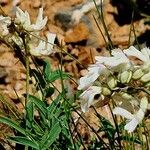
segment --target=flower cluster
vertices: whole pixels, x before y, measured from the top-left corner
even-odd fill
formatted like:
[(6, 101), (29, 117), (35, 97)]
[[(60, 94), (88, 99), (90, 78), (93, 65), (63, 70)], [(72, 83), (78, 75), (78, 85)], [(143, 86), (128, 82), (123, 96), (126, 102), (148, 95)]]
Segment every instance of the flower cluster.
[[(16, 12), (16, 17), (13, 19), (9, 18), (11, 17), (0, 16), (0, 38), (3, 39), (7, 40), (6, 42), (10, 44), (16, 43), (22, 50), (24, 48), (24, 44), (26, 44), (26, 46), (31, 54), (36, 56), (47, 55), (51, 54), (53, 49), (54, 41), (56, 37), (56, 34), (52, 33), (47, 33), (47, 40), (46, 40), (39, 38), (38, 39), (39, 33), (45, 26), (47, 22), (47, 17), (43, 18), (43, 8), (40, 8), (39, 11), (36, 21), (32, 25), (29, 14), (26, 10), (25, 12), (20, 9), (21, 8), (17, 7)], [(24, 39), (23, 39), (21, 35), (24, 35)]]
[[(148, 101), (147, 96), (150, 92), (149, 93), (150, 81), (150, 48), (144, 48), (140, 51), (135, 48), (132, 46), (122, 51), (121, 49), (115, 49), (111, 51), (111, 57), (97, 56), (95, 58), (96, 62), (88, 67), (88, 72), (85, 76), (80, 78), (78, 90), (83, 90), (83, 92), (80, 96), (81, 100), (82, 98), (81, 105), (82, 112), (86, 112), (90, 106), (94, 104), (94, 98), (98, 93), (100, 96), (100, 100), (105, 100), (105, 98), (109, 98), (114, 100), (119, 107), (114, 108), (114, 114), (118, 114), (128, 119), (129, 119), (130, 123), (125, 126), (125, 130), (126, 129), (131, 132), (134, 130), (138, 123), (140, 123), (144, 117), (146, 110)], [(129, 127), (135, 122), (135, 126)], [(131, 114), (131, 112), (134, 113), (135, 114)], [(144, 104), (144, 108), (142, 108), (143, 106)]]

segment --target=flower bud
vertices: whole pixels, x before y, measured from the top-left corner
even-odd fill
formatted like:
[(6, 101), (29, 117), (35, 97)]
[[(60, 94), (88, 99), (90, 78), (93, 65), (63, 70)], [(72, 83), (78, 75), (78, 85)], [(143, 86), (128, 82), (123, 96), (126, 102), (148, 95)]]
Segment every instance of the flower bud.
[(143, 82), (149, 82), (150, 80), (150, 72), (142, 76), (140, 80)]
[(142, 69), (139, 69), (137, 70), (133, 73), (132, 78), (136, 80), (140, 78), (144, 75), (144, 71), (143, 73)]
[(121, 94), (122, 98), (126, 99), (127, 100), (131, 100), (133, 97), (127, 93), (123, 92)]
[(146, 111), (148, 104), (148, 99), (145, 95), (141, 100), (140, 107), (143, 111), (144, 113)]
[(111, 90), (115, 88), (117, 84), (117, 82), (115, 78), (111, 76), (108, 78), (108, 82), (107, 83), (109, 87)]
[(144, 86), (146, 87), (150, 87), (150, 81), (146, 83), (145, 84)]
[(121, 83), (129, 83), (129, 81), (130, 81), (132, 76), (132, 72), (130, 71), (124, 71), (124, 72), (120, 74), (120, 79)]
[(16, 25), (21, 25), (21, 22), (17, 17), (14, 22), (15, 22)]
[(111, 90), (110, 89), (106, 87), (102, 87), (102, 94), (105, 96), (111, 95)]

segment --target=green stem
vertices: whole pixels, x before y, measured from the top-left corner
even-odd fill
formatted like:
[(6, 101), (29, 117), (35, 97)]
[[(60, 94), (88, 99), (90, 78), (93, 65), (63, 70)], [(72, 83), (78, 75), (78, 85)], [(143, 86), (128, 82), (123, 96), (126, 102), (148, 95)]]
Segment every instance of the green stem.
[[(30, 55), (29, 50), (27, 47), (25, 39), (25, 35), (23, 34), (22, 33), (21, 37), (23, 41), (23, 43), (25, 50), (25, 59), (26, 73), (26, 94), (25, 105), (25, 109), (27, 106), (27, 105), (29, 98), (29, 85), (30, 73), (29, 58), (29, 53)], [(28, 115), (27, 109), (26, 109), (25, 118), (26, 124), (26, 129), (27, 127), (27, 113)], [(28, 150), (28, 146), (25, 146), (25, 150)]]
[(29, 69), (29, 57), (27, 52), (26, 55), (26, 96), (25, 107), (27, 103), (29, 98), (29, 78), (30, 74)]
[(104, 1), (100, 0), (101, 1), (100, 10), (100, 12), (97, 5), (95, 1), (96, 0), (93, 0), (94, 3), (97, 11), (98, 13), (98, 15), (100, 19), (102, 22), (103, 27), (105, 31), (105, 33), (109, 42), (108, 43), (110, 50), (114, 49), (114, 46), (109, 34), (106, 24), (104, 20), (103, 11), (103, 4), (102, 6), (103, 2)]
[(120, 135), (119, 131), (118, 124), (117, 120), (112, 111), (112, 109), (109, 103), (108, 106), (110, 110), (112, 116), (116, 129), (116, 131), (118, 138), (119, 149), (121, 150), (122, 146), (121, 144)]
[(30, 73), (29, 60), (29, 54), (30, 54), (26, 44), (25, 37), (24, 33), (22, 36), (21, 34), (22, 41), (23, 39), (23, 43), (25, 50), (25, 59), (26, 73), (26, 93), (25, 106), (26, 107), (29, 97), (29, 83)]

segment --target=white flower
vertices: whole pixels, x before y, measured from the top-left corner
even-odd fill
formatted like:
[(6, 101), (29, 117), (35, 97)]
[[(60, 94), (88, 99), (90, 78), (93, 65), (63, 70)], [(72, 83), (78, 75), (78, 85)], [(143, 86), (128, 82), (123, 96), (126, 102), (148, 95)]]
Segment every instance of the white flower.
[(25, 30), (30, 31), (32, 30), (31, 25), (30, 17), (27, 11), (23, 12), (18, 6), (16, 9), (16, 14), (15, 23), (18, 25), (22, 25)]
[(11, 18), (9, 17), (5, 17), (1, 15), (0, 18), (0, 31), (2, 36), (6, 36), (9, 32), (8, 27), (11, 23)]
[(23, 28), (28, 31), (39, 31), (46, 25), (47, 21), (47, 17), (46, 16), (43, 20), (43, 8), (40, 8), (39, 11), (37, 19), (35, 24), (31, 24), (29, 13), (27, 11), (23, 12), (19, 7), (17, 7), (16, 12), (16, 16), (15, 21), (16, 25), (22, 25)]
[(128, 48), (130, 49), (124, 50), (124, 53), (128, 56), (132, 56), (136, 57), (142, 61), (146, 63), (149, 62), (150, 62), (150, 49), (148, 48), (144, 48), (140, 51), (135, 48), (136, 47), (131, 46), (131, 47)]
[(99, 74), (96, 72), (90, 72), (85, 76), (80, 78), (79, 83), (79, 85), (77, 89), (79, 90), (86, 89), (93, 84), (94, 81), (98, 78)]
[(82, 99), (81, 104), (81, 108), (83, 112), (86, 112), (88, 109), (93, 103), (94, 96), (101, 93), (101, 87), (93, 86), (90, 87), (81, 94), (80, 97)]
[(30, 53), (35, 56), (49, 55), (50, 54), (53, 52), (54, 41), (56, 37), (56, 34), (52, 33), (47, 33), (47, 41), (41, 40), (40, 41), (38, 46), (36, 47), (33, 46), (31, 42), (30, 47)]
[(129, 63), (129, 60), (123, 52), (119, 49), (115, 50), (112, 50), (112, 57), (97, 56), (95, 58), (98, 62), (107, 66), (114, 67), (122, 63)]
[(127, 123), (124, 128), (126, 130), (129, 132), (133, 132), (139, 123), (141, 123), (144, 118), (145, 113), (148, 105), (148, 101), (147, 97), (143, 97), (141, 100), (140, 107), (138, 111), (134, 114), (132, 114), (128, 111), (125, 109), (120, 107), (116, 107), (113, 111), (113, 114), (116, 114), (121, 116), (127, 119), (128, 119)]
[(113, 49), (111, 54), (113, 55), (111, 57), (97, 56), (95, 58), (98, 64), (99, 63), (103, 64), (105, 65), (111, 69), (114, 69), (116, 71), (124, 70), (128, 67), (130, 66), (130, 62), (126, 55), (119, 49), (115, 49), (114, 51)]
[(46, 16), (43, 20), (43, 8), (40, 8), (39, 11), (37, 18), (36, 23), (32, 25), (33, 29), (36, 31), (38, 31), (45, 27), (45, 26), (47, 22), (47, 18)]
[(105, 72), (106, 74), (106, 67), (102, 64), (93, 64), (95, 65), (90, 65), (88, 69), (89, 72), (88, 73), (86, 76), (80, 78), (78, 89), (78, 90), (85, 89), (86, 89), (94, 83), (94, 81), (96, 81), (99, 76)]
[(13, 35), (10, 37), (10, 42), (11, 40), (16, 44), (22, 49), (24, 46), (23, 47), (23, 42), (21, 38), (19, 36)]

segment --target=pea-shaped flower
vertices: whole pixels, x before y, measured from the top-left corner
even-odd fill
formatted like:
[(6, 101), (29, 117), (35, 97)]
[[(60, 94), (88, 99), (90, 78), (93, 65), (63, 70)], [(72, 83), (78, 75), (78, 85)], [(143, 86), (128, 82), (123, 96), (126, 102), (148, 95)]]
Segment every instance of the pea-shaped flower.
[(80, 97), (82, 99), (81, 104), (81, 108), (83, 112), (86, 112), (91, 105), (93, 104), (94, 96), (101, 93), (101, 87), (96, 86), (92, 86), (90, 87), (81, 94)]
[(0, 32), (1, 36), (6, 36), (9, 32), (8, 27), (11, 23), (11, 18), (9, 17), (5, 17), (1, 15), (0, 18)]
[(119, 115), (127, 119), (127, 123), (124, 128), (126, 130), (129, 132), (133, 132), (136, 128), (139, 123), (141, 123), (144, 118), (145, 113), (148, 105), (148, 101), (147, 97), (143, 97), (141, 100), (140, 104), (140, 108), (139, 109), (135, 114), (131, 114), (129, 111), (123, 108), (119, 107), (117, 107), (113, 110), (113, 114)]
[(54, 43), (55, 37), (56, 39), (56, 34), (52, 33), (47, 33), (47, 40), (40, 40), (39, 44), (37, 45), (39, 46), (35, 46), (33, 45), (34, 43), (33, 44), (31, 40), (31, 44), (28, 46), (30, 47), (30, 51), (31, 55), (38, 56), (46, 55), (50, 55), (53, 51)]
[(23, 12), (25, 11), (22, 11), (18, 6), (16, 10), (16, 15), (15, 22), (16, 26), (20, 26), (21, 27), (27, 31), (39, 31), (43, 28), (44, 28), (47, 22), (47, 18), (46, 16), (43, 20), (43, 8), (40, 8), (39, 11), (35, 24), (31, 24), (31, 22), (30, 17), (28, 12), (27, 11)]

